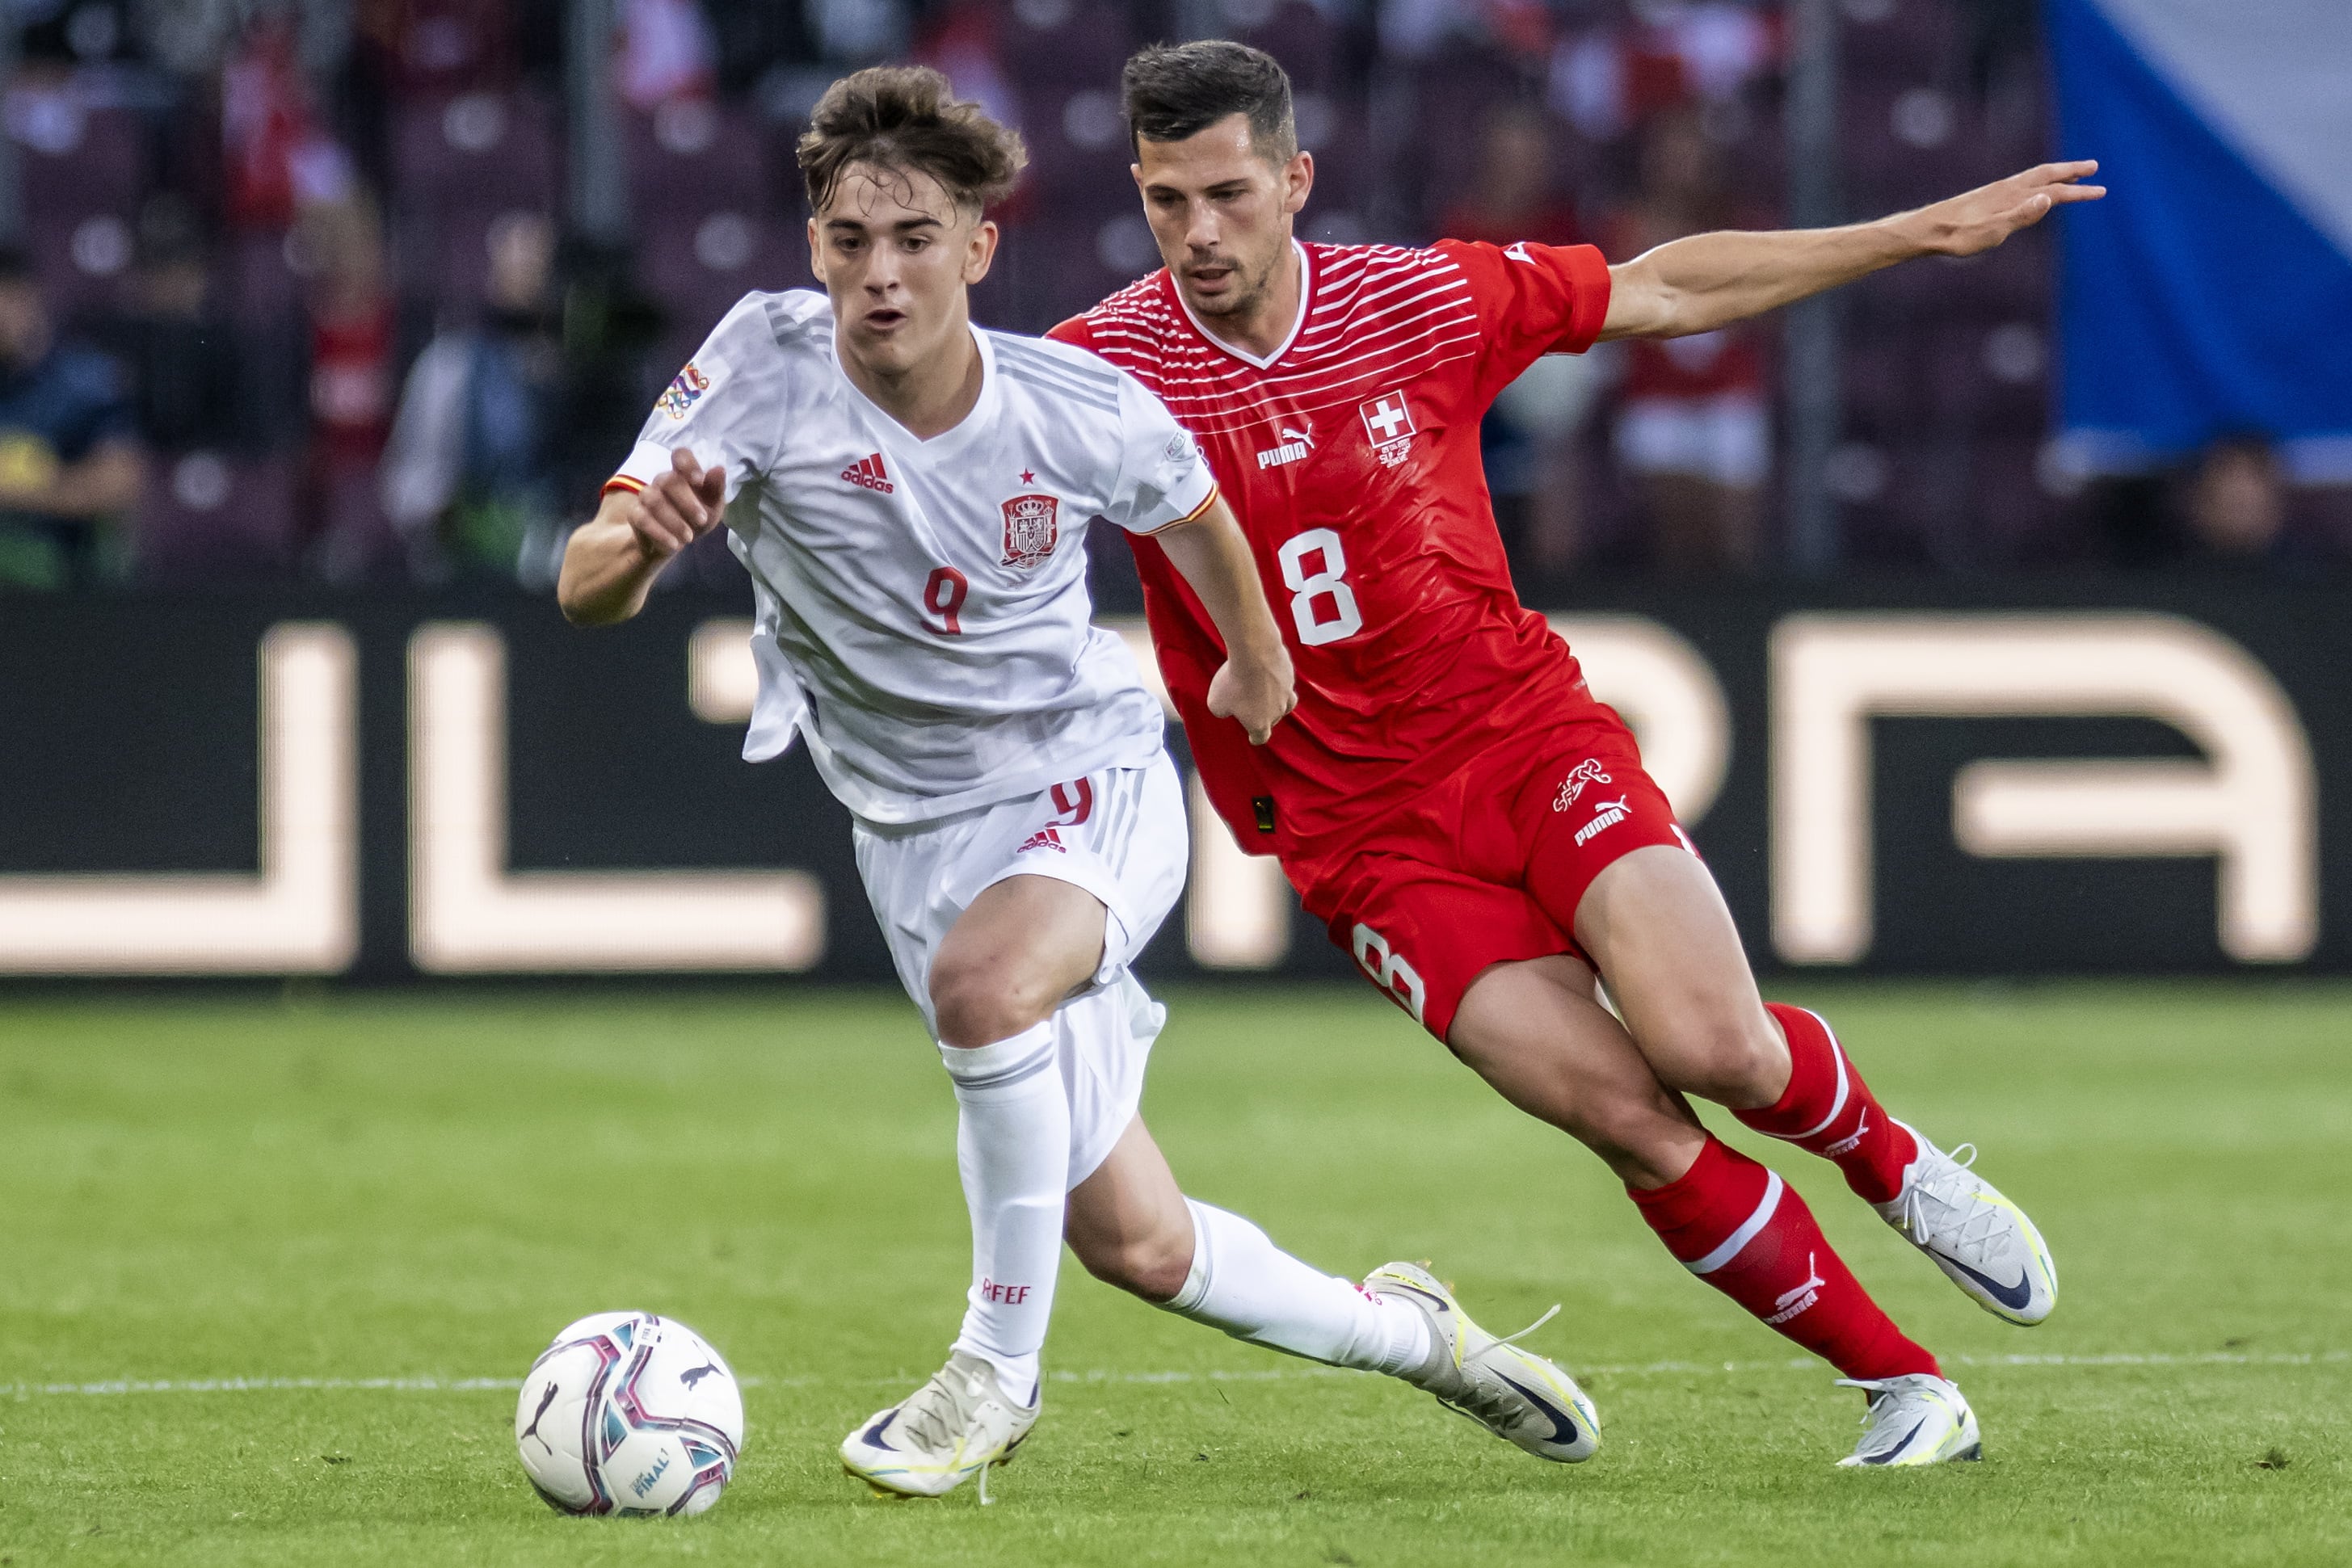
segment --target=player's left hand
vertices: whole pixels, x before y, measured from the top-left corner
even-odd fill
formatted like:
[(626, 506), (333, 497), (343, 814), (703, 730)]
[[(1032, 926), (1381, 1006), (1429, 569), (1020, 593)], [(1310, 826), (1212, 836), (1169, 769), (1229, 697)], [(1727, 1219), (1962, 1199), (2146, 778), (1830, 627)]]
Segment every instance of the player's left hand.
[(1901, 221), (1920, 225), (1920, 249), (1926, 253), (1958, 256), (1973, 256), (1998, 246), (2015, 232), (2037, 223), (2058, 204), (2098, 200), (2106, 193), (2105, 187), (2084, 183), (2099, 169), (2096, 161), (2085, 160), (2041, 165), (1904, 215)]
[(1241, 723), (1253, 745), (1264, 745), (1276, 725), (1296, 707), (1297, 698), (1291, 664), (1286, 651), (1276, 649), (1271, 660), (1228, 660), (1213, 677), (1207, 695), (1207, 707), (1213, 716), (1233, 718)]

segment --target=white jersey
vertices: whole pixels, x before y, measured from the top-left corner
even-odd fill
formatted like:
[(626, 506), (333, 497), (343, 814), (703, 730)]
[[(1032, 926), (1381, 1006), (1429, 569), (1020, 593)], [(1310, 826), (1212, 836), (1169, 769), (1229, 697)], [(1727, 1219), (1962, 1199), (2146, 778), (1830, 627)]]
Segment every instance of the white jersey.
[(1044, 789), (1107, 768), (1144, 768), (1162, 748), (1161, 713), (1119, 640), (1092, 624), (1084, 547), (1093, 517), (1143, 533), (1200, 515), (1217, 492), (1198, 447), (1139, 382), (1092, 355), (1055, 342), (974, 329), (984, 380), (975, 408), (951, 431), (920, 441), (862, 393), (837, 363), (829, 300), (811, 291), (749, 295), (731, 310), (663, 395), (614, 484), (639, 488), (670, 467), (676, 447), (726, 469), (729, 542), (755, 581), (761, 692), (743, 754), (754, 761), (782, 753), (797, 729), (831, 791), (860, 819), (887, 824), (924, 821)]

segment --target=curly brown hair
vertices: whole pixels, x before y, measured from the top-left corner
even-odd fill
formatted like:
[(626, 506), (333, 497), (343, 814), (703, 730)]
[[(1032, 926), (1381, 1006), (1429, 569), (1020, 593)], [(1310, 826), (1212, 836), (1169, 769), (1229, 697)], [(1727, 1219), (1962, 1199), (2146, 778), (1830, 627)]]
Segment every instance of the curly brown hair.
[(845, 172), (854, 165), (927, 174), (938, 181), (960, 208), (979, 212), (1010, 193), (1029, 156), (1020, 133), (990, 119), (977, 103), (955, 99), (947, 77), (928, 67), (874, 67), (836, 80), (820, 99), (795, 149), (813, 213), (822, 213)]

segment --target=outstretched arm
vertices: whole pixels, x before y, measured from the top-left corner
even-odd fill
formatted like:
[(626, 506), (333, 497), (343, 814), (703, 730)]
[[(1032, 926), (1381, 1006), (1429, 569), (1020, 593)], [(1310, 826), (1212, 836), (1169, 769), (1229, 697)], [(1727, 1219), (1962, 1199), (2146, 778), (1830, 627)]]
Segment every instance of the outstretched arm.
[(1223, 499), (1216, 497), (1198, 517), (1165, 527), (1154, 534), (1175, 568), (1200, 598), (1227, 650), (1227, 661), (1212, 680), (1206, 703), (1212, 715), (1233, 717), (1242, 724), (1253, 744), (1263, 744), (1297, 703), (1291, 663), (1265, 598), (1247, 541)]
[(1862, 224), (1829, 229), (1709, 233), (1673, 241), (1612, 268), (1612, 295), (1601, 338), (1674, 337), (1708, 331), (1851, 282), (1889, 266), (1931, 254), (1966, 257), (1991, 248), (2063, 204), (2099, 199), (2105, 188), (2081, 183), (2098, 170), (2095, 161), (2042, 165), (1934, 204)]

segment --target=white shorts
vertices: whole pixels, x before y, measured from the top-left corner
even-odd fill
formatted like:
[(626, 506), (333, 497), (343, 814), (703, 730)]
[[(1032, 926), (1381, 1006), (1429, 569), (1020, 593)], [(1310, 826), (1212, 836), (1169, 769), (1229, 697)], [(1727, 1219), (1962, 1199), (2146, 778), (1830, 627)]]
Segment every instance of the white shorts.
[(1701, 399), (1641, 398), (1627, 402), (1618, 419), (1615, 446), (1620, 462), (1631, 472), (1694, 477), (1731, 488), (1753, 488), (1762, 484), (1769, 469), (1771, 452), (1770, 417), (1761, 399), (1751, 393), (1733, 392)]
[(1138, 1113), (1148, 1054), (1166, 1016), (1129, 972), (1129, 965), (1156, 933), (1183, 888), (1189, 855), (1189, 826), (1177, 771), (1164, 753), (1147, 768), (1107, 769), (1046, 790), (930, 822), (897, 827), (856, 821), (853, 838), (859, 871), (902, 984), (937, 1036), (928, 981), (937, 950), (954, 923), (982, 890), (1012, 876), (1041, 875), (1069, 883), (1093, 894), (1108, 911), (1103, 957), (1091, 984), (1063, 1005), (1055, 1017), (1062, 1075), (1072, 1110), (1071, 1187), (1094, 1172)]

